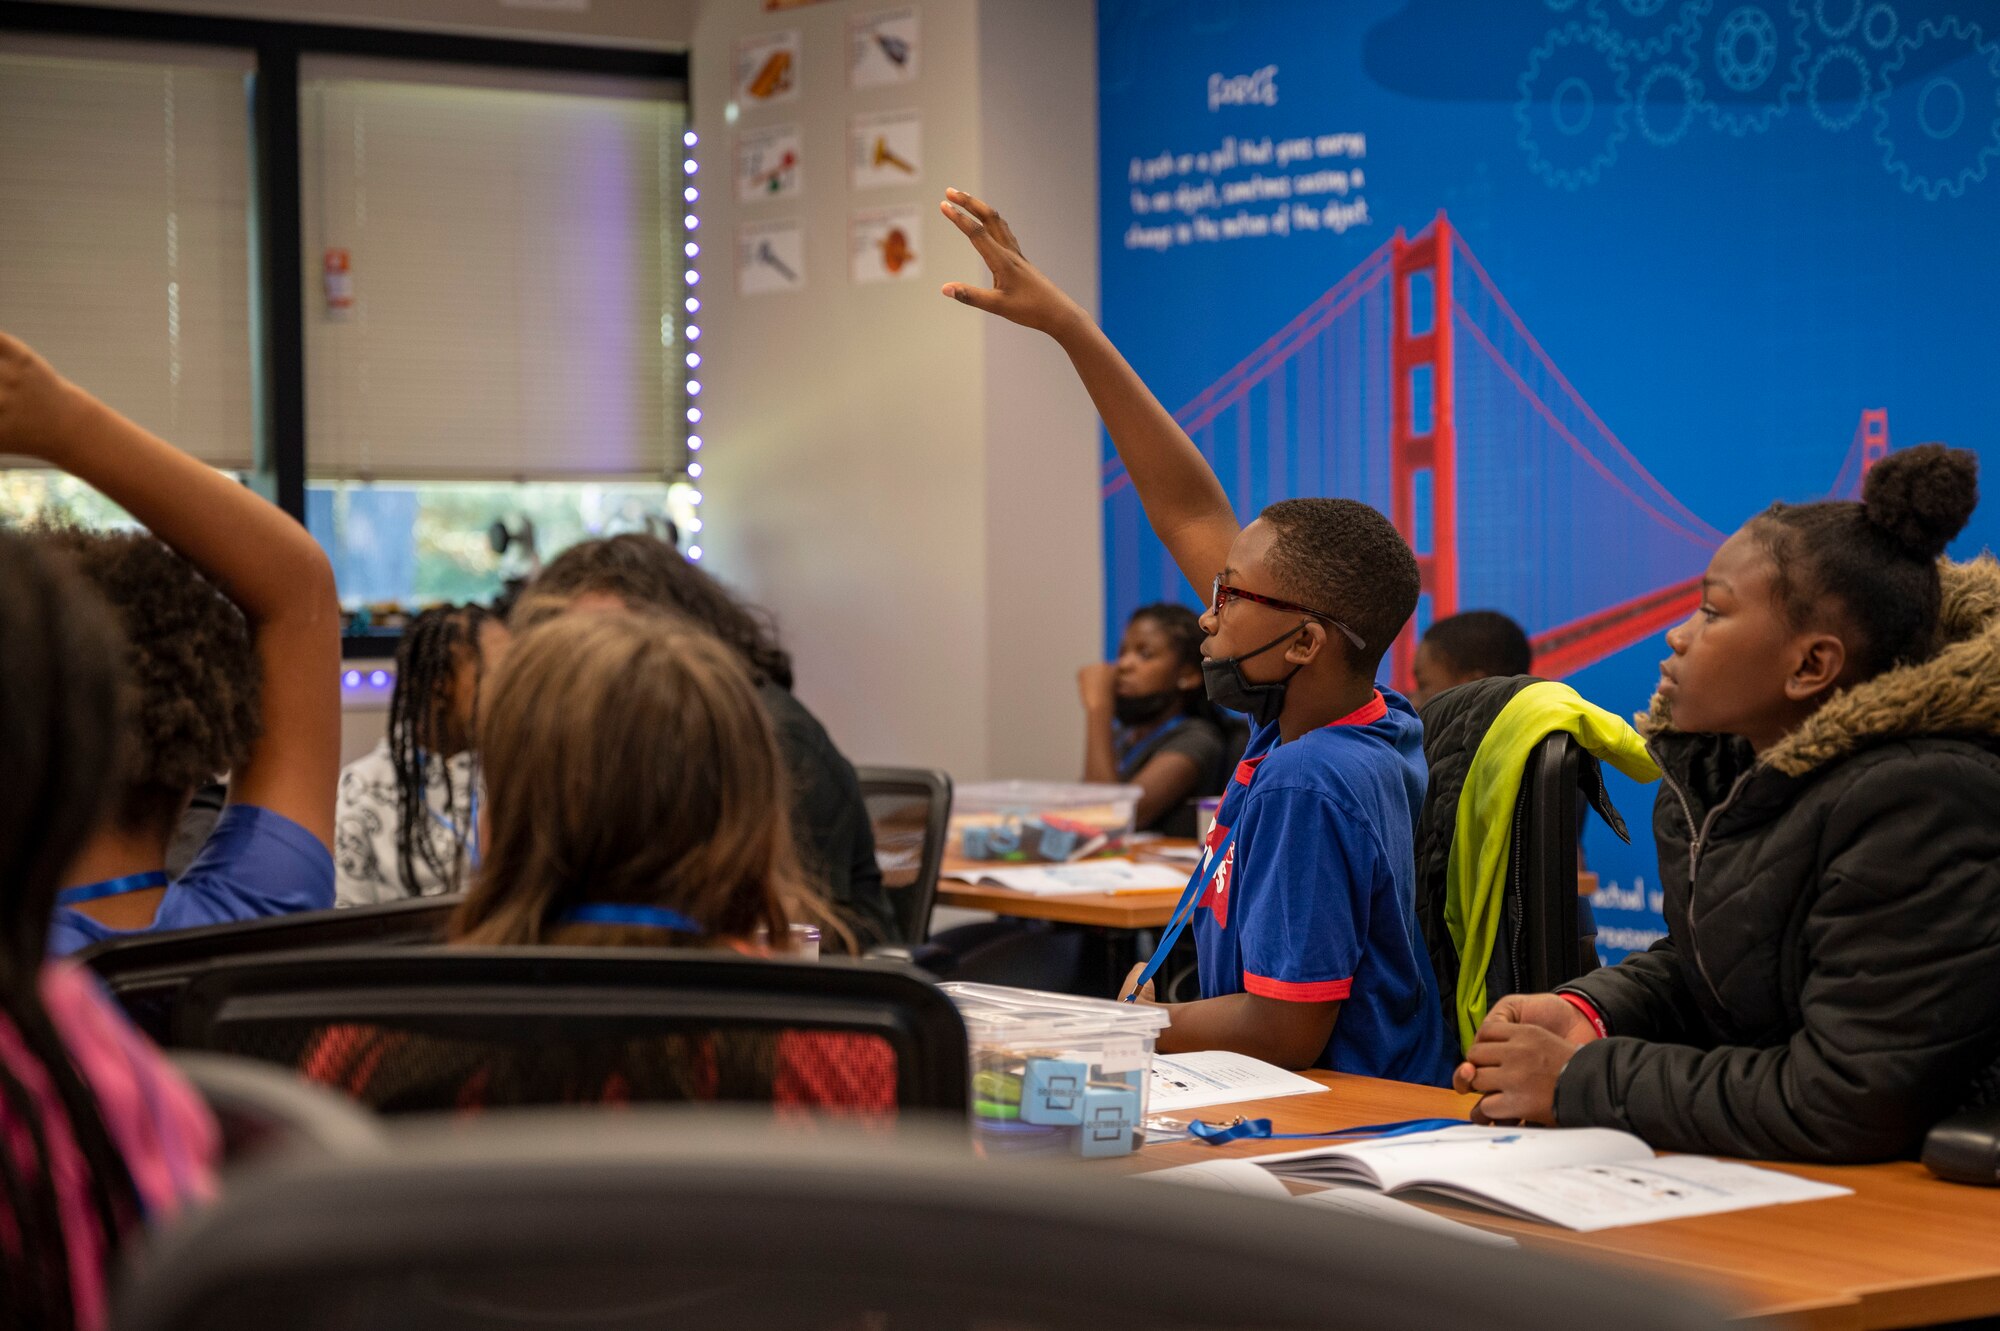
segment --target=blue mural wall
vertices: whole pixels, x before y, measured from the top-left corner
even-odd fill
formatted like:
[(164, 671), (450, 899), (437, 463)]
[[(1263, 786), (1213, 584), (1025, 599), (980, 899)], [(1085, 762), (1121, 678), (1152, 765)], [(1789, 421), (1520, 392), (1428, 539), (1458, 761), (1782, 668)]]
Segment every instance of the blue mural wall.
[[(1993, 313), (2000, 300), (2000, 8), (1965, 0), (1100, 0), (1102, 311), (1108, 331), (1212, 460), (1243, 516), (1289, 494), (1347, 494), (1391, 510), (1398, 454), (1412, 434), (1449, 436), (1452, 464), (1423, 465), (1410, 480), (1408, 535), (1420, 553), (1455, 566), (1419, 610), (1499, 608), (1566, 652), (1565, 674), (1588, 697), (1621, 712), (1644, 708), (1665, 650), (1659, 636), (1717, 542), (1769, 501), (1855, 493), (1870, 450), (1936, 438), (1986, 452), (2000, 414)], [(1586, 849), (1603, 878), (1601, 943), (1611, 959), (1658, 934), (1648, 790), (1617, 778), (1615, 796), (1639, 836), (1630, 850), (1594, 827)], [(1107, 443), (1104, 472), (1108, 643), (1132, 608), (1165, 594), (1194, 603), (1150, 533)], [(1449, 356), (1414, 360), (1393, 327), (1397, 288), (1411, 296), (1411, 336), (1445, 321)], [(2000, 506), (1988, 505), (1954, 553), (1990, 544)], [(1399, 422), (1391, 392), (1400, 377), (1412, 394)]]

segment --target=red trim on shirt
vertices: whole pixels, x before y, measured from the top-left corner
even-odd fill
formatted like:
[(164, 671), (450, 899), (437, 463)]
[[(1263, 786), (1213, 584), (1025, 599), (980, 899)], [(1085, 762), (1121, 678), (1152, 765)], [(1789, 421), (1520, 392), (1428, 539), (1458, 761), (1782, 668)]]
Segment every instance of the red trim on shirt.
[(1242, 976), (1245, 990), (1254, 995), (1291, 1002), (1323, 1002), (1348, 999), (1352, 986), (1352, 977), (1338, 980), (1314, 982), (1289, 982), (1264, 977), (1245, 971)]
[(1608, 1038), (1608, 1029), (1606, 1021), (1595, 1005), (1579, 993), (1563, 991), (1556, 995), (1574, 1006), (1589, 1022), (1598, 1038)]
[(1346, 716), (1329, 723), (1329, 727), (1335, 727), (1351, 725), (1368, 725), (1380, 720), (1386, 716), (1388, 708), (1382, 694), (1378, 690), (1373, 693), (1370, 701)]
[(1257, 758), (1240, 761), (1236, 769), (1233, 778), (1234, 784), (1249, 786), (1253, 778), (1257, 767), (1267, 755), (1261, 755)]

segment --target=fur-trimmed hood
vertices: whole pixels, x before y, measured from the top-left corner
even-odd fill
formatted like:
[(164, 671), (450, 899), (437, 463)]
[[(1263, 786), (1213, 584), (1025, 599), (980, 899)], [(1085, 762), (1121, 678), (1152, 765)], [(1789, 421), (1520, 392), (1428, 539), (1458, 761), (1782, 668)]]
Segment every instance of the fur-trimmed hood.
[[(1986, 554), (1966, 563), (1940, 562), (1942, 593), (1940, 628), (1945, 647), (1927, 661), (1894, 669), (1839, 693), (1758, 760), (1758, 764), (1795, 778), (1851, 753), (1868, 741), (1920, 735), (1980, 736), (2000, 740), (2000, 562)], [(1647, 738), (1674, 733), (1667, 702), (1656, 692), (1648, 712), (1635, 717), (1635, 725)]]

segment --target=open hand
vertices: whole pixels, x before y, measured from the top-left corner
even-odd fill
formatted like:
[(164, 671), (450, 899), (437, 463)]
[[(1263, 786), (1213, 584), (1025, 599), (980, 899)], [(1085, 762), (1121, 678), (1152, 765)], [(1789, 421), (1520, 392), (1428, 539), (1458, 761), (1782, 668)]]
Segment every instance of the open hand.
[(1033, 329), (1054, 335), (1089, 318), (1069, 296), (1026, 260), (1010, 226), (991, 206), (960, 190), (949, 189), (939, 208), (969, 238), (989, 269), (994, 285), (984, 289), (961, 283), (946, 283), (942, 288), (943, 295)]
[(1086, 665), (1079, 670), (1077, 680), (1080, 699), (1087, 712), (1110, 714), (1115, 708), (1115, 666), (1109, 663), (1098, 662)]
[(68, 419), (88, 399), (52, 369), (33, 349), (17, 339), (0, 332), (0, 453), (30, 456), (57, 462), (56, 453), (69, 432)]

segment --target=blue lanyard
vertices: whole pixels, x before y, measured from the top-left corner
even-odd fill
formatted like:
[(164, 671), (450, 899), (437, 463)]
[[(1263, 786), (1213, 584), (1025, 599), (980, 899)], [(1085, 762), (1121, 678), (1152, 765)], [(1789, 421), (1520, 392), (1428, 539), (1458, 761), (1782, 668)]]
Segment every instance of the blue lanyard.
[[(419, 757), (418, 781), (426, 809), (432, 818), (452, 836), (454, 842), (466, 849), (470, 866), (475, 870), (480, 867), (481, 855), (478, 812), (479, 802), (477, 772), (468, 784), (469, 813), (469, 830), (463, 832), (457, 822), (446, 817), (430, 805), (427, 779), (428, 753)], [(448, 791), (452, 780), (448, 759), (445, 765), (444, 779)]]
[(73, 906), (99, 899), (144, 890), (167, 887), (170, 883), (167, 874), (160, 869), (60, 890), (56, 899), (58, 905)]
[(1187, 722), (1187, 717), (1183, 714), (1172, 717), (1167, 723), (1138, 743), (1122, 749), (1119, 758), (1119, 773), (1122, 779), (1127, 773), (1127, 761), (1133, 752), (1161, 740)]
[(1193, 917), (1205, 892), (1226, 859), (1235, 837), (1235, 832), (1233, 828), (1209, 854), (1191, 877), (1155, 950), (1126, 1001), (1135, 1001), (1139, 990), (1152, 980), (1163, 965)]
[(1244, 1120), (1240, 1118), (1230, 1123), (1213, 1125), (1199, 1120), (1190, 1121), (1186, 1127), (1190, 1138), (1211, 1145), (1222, 1145), (1241, 1140), (1295, 1140), (1392, 1138), (1467, 1126), (1467, 1120), (1437, 1118), (1417, 1119), (1359, 1126), (1319, 1133), (1281, 1133), (1273, 1131), (1271, 1119)]
[(704, 933), (702, 926), (685, 915), (664, 907), (629, 903), (590, 903), (569, 908), (556, 918), (559, 923), (617, 924), (659, 928), (676, 932), (698, 935)]

